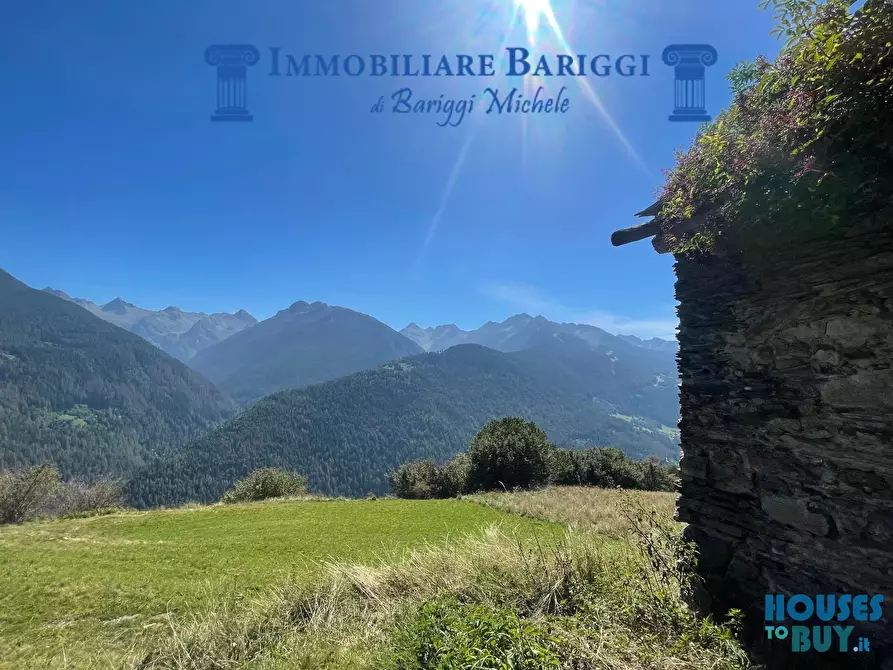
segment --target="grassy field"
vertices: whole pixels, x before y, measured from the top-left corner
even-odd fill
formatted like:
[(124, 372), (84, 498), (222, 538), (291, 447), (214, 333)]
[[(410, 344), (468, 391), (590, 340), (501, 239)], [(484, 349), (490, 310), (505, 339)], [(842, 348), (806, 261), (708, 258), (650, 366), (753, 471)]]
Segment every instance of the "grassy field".
[(562, 533), (549, 542), (519, 540), (519, 536), (493, 530), (444, 546), (426, 546), (406, 552), (398, 560), (371, 565), (344, 560), (331, 563), (312, 583), (284, 584), (252, 601), (217, 605), (173, 625), (168, 635), (158, 638), (136, 667), (140, 670), (222, 670), (232, 668), (265, 670), (462, 670), (466, 668), (518, 670), (744, 670), (751, 667), (731, 628), (701, 618), (686, 605), (691, 586), (688, 556), (672, 514), (674, 495), (612, 491), (580, 487), (555, 487), (535, 492), (485, 494), (466, 497), (481, 506), (561, 522)]
[(131, 670), (445, 670), (469, 668), (660, 670), (746, 670), (748, 661), (729, 628), (702, 619), (685, 604), (690, 583), (677, 523), (672, 518), (675, 494), (635, 492), (578, 487), (555, 487), (531, 492), (478, 494), (459, 500), (300, 500), (139, 512), (0, 527), (0, 668), (119, 668)]
[(384, 499), (376, 500), (313, 500), (124, 513), (107, 516), (0, 527), (0, 668), (85, 667), (119, 667), (136, 650), (170, 628), (171, 615), (183, 619), (182, 615), (260, 598), (273, 586), (311, 583), (327, 571), (331, 560), (373, 566), (396, 560), (409, 548), (449, 546), (467, 534), (479, 534), (487, 527), (497, 523), (507, 535), (553, 537), (561, 530), (553, 524), (522, 518), (464, 500), (414, 501)]

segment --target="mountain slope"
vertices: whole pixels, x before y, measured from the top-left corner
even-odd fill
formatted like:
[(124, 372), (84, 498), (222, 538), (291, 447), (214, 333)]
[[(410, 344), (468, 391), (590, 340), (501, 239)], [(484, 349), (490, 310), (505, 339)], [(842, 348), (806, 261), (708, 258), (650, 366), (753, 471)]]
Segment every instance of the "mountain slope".
[(676, 342), (654, 338), (644, 341), (634, 336), (615, 336), (597, 327), (581, 324), (552, 322), (541, 316), (533, 317), (526, 314), (519, 314), (500, 322), (488, 322), (476, 330), (464, 331), (453, 325), (420, 328), (413, 322), (400, 331), (427, 351), (439, 351), (462, 343), (474, 343), (507, 352), (524, 350), (545, 335), (562, 334), (573, 335), (595, 346), (622, 348), (626, 345), (675, 354), (678, 347)]
[[(679, 455), (672, 429), (662, 423), (676, 418), (676, 384), (654, 384), (654, 379), (614, 362), (603, 352), (594, 352), (580, 339), (572, 338), (549, 347), (545, 342), (526, 351), (507, 354), (476, 345), (459, 345), (441, 353), (430, 353), (395, 361), (374, 369), (304, 389), (285, 391), (264, 398), (239, 416), (193, 443), (173, 458), (159, 459), (132, 481), (130, 492), (133, 502), (143, 505), (174, 504), (188, 499), (214, 501), (233, 482), (258, 466), (281, 466), (306, 472), (311, 489), (331, 494), (354, 495), (387, 491), (385, 473), (406, 460), (426, 457), (444, 460), (465, 449), (472, 437), (489, 419), (516, 414), (536, 421), (558, 443), (571, 446), (614, 445), (637, 457), (653, 454), (674, 459)], [(635, 402), (636, 395), (655, 394), (653, 415), (632, 416), (642, 409)], [(602, 398), (618, 385), (616, 404)]]
[(263, 396), (286, 388), (298, 388), (329, 380), (424, 351), (418, 345), (372, 317), (344, 308), (320, 303), (297, 302), (269, 319), (239, 333), (200, 353), (189, 364), (226, 390), (237, 400), (246, 404)]
[(0, 469), (27, 465), (50, 459), (67, 475), (121, 474), (141, 465), (151, 453), (165, 453), (200, 435), (235, 412), (234, 402), (207, 380), (142, 339), (91, 314), (70, 301), (30, 288), (0, 269)]
[(106, 321), (137, 334), (176, 358), (185, 362), (191, 359), (196, 353), (217, 343), (236, 333), (257, 323), (256, 319), (243, 309), (233, 314), (225, 313), (212, 314), (185, 312), (174, 306), (157, 311), (144, 309), (118, 298), (104, 305), (98, 305), (90, 301), (71, 297), (63, 292), (48, 287), (43, 290), (78, 305)]

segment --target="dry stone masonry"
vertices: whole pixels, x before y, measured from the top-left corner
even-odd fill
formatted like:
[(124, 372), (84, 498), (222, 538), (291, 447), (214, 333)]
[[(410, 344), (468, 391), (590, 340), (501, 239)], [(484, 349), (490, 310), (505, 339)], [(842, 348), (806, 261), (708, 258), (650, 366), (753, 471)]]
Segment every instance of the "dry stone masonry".
[[(680, 325), (681, 483), (678, 517), (688, 523), (687, 536), (698, 544), (704, 586), (701, 604), (720, 616), (735, 607), (746, 611), (748, 636), (771, 661), (769, 667), (893, 667), (893, 383), (893, 217), (847, 226), (845, 234), (758, 255), (676, 255), (676, 267)], [(884, 619), (857, 626), (870, 635), (877, 654), (792, 654), (783, 660), (773, 657), (783, 645), (765, 643), (763, 607), (765, 593), (882, 593), (885, 597)]]

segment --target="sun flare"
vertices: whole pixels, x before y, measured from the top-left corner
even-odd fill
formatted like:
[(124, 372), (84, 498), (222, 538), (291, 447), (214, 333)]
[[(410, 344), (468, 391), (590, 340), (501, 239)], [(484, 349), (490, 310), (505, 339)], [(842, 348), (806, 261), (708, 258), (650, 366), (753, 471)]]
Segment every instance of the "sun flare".
[[(468, 22), (464, 27), (474, 41), (482, 40), (488, 45), (484, 48), (493, 53), (493, 45), (500, 45), (494, 52), (502, 55), (517, 37), (517, 29), (524, 30), (528, 47), (539, 54), (578, 54), (570, 42), (574, 39), (574, 23), (579, 5), (597, 9), (600, 22), (609, 22), (616, 19), (603, 12), (605, 0), (474, 0), (452, 0), (458, 8), (456, 16), (467, 17)], [(414, 267), (419, 267), (441, 223), (452, 197), (453, 190), (462, 171), (477, 132), (477, 127), (473, 125), (459, 151), (441, 195), (439, 204), (432, 218)], [(648, 173), (648, 169), (618, 124), (611, 116), (594, 87), (586, 77), (578, 76), (566, 85), (578, 87), (584, 99), (597, 111), (603, 122), (627, 151), (631, 159), (643, 172)], [(557, 85), (532, 72), (517, 84), (526, 98), (532, 97), (540, 85), (546, 88)], [(529, 124), (527, 116), (523, 114), (519, 120), (520, 125), (521, 165), (527, 165)], [(468, 13), (468, 7), (480, 3), (476, 11)]]
[(541, 20), (544, 19), (549, 23), (554, 23), (554, 14), (552, 9), (550, 0), (515, 0), (515, 10), (523, 13), (528, 35), (528, 41), (532, 44), (534, 44), (540, 25)]

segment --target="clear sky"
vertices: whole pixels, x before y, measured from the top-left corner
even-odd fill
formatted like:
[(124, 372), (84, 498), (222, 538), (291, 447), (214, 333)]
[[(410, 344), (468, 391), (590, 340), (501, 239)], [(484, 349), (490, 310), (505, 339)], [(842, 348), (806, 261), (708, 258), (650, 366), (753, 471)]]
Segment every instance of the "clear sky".
[[(473, 327), (523, 311), (557, 320), (587, 322), (617, 332), (670, 337), (675, 323), (672, 258), (658, 255), (647, 241), (615, 249), (608, 240), (613, 230), (638, 223), (632, 215), (652, 202), (677, 149), (687, 147), (698, 124), (672, 123), (674, 72), (660, 57), (670, 43), (707, 43), (717, 48), (719, 63), (706, 71), (707, 110), (715, 114), (731, 99), (725, 75), (736, 62), (778, 52), (771, 15), (749, 0), (525, 0), (520, 10), (514, 0), (95, 0), (31, 0), (5, 3), (0, 35), (0, 266), (35, 288), (49, 286), (102, 303), (119, 296), (146, 308), (178, 307), (202, 312), (247, 310), (262, 319), (298, 300), (319, 300), (364, 311), (398, 329), (410, 322)], [(649, 56), (649, 76), (543, 77), (546, 97), (554, 97), (564, 85), (569, 106), (565, 114), (485, 114), (490, 86), (503, 95), (526, 80), (506, 77), (502, 48), (525, 46), (536, 56), (560, 53)], [(284, 55), (414, 54), (495, 54), (496, 77), (271, 77), (271, 46)], [(260, 52), (260, 62), (248, 70), (249, 123), (215, 123), (217, 72), (203, 60), (207, 45), (253, 43)], [(391, 113), (390, 95), (408, 85), (417, 98), (477, 98), (474, 109), (457, 127), (438, 127), (439, 115)], [(369, 111), (381, 95), (389, 103), (379, 115)]]

